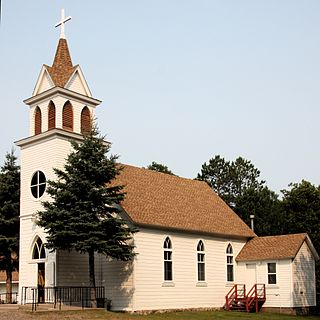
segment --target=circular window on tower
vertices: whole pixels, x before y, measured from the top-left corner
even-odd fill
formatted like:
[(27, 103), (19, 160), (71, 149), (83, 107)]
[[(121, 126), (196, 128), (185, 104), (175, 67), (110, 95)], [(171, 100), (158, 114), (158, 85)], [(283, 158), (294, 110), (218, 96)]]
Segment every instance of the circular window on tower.
[(31, 181), (31, 192), (34, 197), (38, 199), (39, 198), (44, 194), (46, 186), (46, 178), (43, 172), (41, 171), (36, 171), (33, 175)]

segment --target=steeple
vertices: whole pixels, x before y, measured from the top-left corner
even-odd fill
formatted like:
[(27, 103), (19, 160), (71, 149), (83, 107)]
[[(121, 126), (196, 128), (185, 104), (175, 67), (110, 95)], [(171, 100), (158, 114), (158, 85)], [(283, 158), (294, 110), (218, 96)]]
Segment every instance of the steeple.
[(45, 66), (48, 71), (53, 82), (55, 86), (64, 88), (66, 84), (75, 70), (77, 66), (73, 66), (72, 61), (67, 42), (66, 38), (60, 38), (58, 44), (53, 63), (51, 67)]
[(52, 66), (43, 65), (34, 90), (32, 96), (24, 101), (30, 108), (30, 136), (42, 136), (42, 134), (50, 135), (54, 134), (57, 130), (62, 130), (65, 135), (69, 137), (69, 133), (82, 134), (90, 130), (92, 118), (94, 120), (95, 108), (102, 102), (93, 98), (84, 76), (79, 65), (73, 65), (64, 31), (64, 25), (71, 17), (64, 18), (64, 10), (62, 10), (61, 19), (56, 25), (61, 27), (60, 35)]

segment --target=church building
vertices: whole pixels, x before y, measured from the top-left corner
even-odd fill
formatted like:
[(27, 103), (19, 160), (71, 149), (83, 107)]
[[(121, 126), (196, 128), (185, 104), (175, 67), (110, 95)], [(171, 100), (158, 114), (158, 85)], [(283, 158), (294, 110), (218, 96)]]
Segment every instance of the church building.
[[(111, 300), (111, 309), (122, 311), (166, 310), (198, 308), (220, 308), (233, 309), (250, 300), (264, 308), (290, 311), (304, 309), (316, 305), (315, 262), (319, 257), (307, 234), (298, 234), (264, 237), (258, 237), (205, 182), (182, 178), (128, 165), (125, 166), (115, 183), (125, 186), (126, 198), (121, 204), (122, 216), (140, 231), (133, 235), (136, 256), (132, 262), (121, 262), (96, 255), (96, 284), (105, 288), (106, 297)], [(87, 131), (95, 114), (95, 109), (102, 102), (93, 97), (80, 66), (73, 64), (64, 33), (64, 22), (69, 19), (63, 16), (61, 22), (61, 32), (52, 66), (43, 65), (31, 97), (24, 101), (29, 107), (29, 136), (16, 142), (21, 150), (21, 177), (19, 301), (23, 302), (23, 288), (71, 286), (77, 287), (89, 285), (88, 257), (84, 254), (60, 251), (50, 252), (45, 248), (46, 232), (36, 224), (36, 212), (42, 210), (41, 202), (50, 199), (46, 191), (46, 181), (55, 179), (53, 168), (63, 169), (65, 160), (71, 149), (70, 140), (82, 141), (82, 133)], [(39, 302), (45, 302), (46, 296), (39, 297)]]

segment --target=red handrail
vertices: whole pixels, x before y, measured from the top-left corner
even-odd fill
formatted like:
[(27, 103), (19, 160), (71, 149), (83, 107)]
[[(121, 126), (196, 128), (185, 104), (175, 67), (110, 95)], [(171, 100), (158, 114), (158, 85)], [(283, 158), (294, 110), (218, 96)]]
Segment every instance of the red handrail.
[(231, 307), (232, 302), (238, 299), (243, 299), (246, 297), (245, 290), (245, 285), (243, 284), (235, 284), (229, 291), (226, 296), (226, 304), (225, 306), (226, 310), (230, 310), (230, 305)]
[(246, 298), (246, 311), (249, 312), (250, 312), (252, 306), (255, 302), (255, 307), (257, 313), (258, 311), (258, 299), (263, 300), (265, 300), (266, 296), (265, 288), (265, 284), (255, 284), (250, 290)]

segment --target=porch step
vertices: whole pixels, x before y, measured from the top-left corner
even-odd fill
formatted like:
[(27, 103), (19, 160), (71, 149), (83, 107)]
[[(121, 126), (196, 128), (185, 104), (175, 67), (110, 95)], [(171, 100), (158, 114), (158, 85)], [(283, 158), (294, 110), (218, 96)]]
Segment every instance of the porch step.
[(17, 304), (0, 304), (0, 312), (3, 311), (18, 310), (20, 306)]

